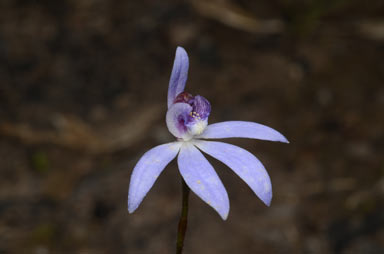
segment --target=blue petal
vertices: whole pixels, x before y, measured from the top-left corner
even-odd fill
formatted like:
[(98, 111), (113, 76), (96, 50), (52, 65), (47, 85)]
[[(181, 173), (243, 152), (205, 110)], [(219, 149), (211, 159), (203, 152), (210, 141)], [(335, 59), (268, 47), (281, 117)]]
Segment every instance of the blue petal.
[(144, 154), (136, 165), (132, 173), (130, 183), (128, 197), (128, 211), (131, 213), (135, 211), (153, 185), (156, 180), (165, 167), (175, 158), (179, 151), (181, 144), (180, 142), (174, 142), (157, 146), (148, 151)]
[(177, 95), (184, 91), (185, 86), (188, 76), (189, 61), (188, 56), (185, 50), (181, 47), (177, 47), (176, 54), (174, 61), (173, 67), (169, 83), (168, 96), (168, 108), (172, 105)]
[(227, 138), (251, 138), (263, 140), (274, 141), (278, 141), (286, 143), (289, 143), (287, 139), (281, 134), (277, 131), (267, 126), (260, 124), (252, 122), (240, 121), (227, 121), (208, 125), (204, 132), (196, 138), (212, 139)]
[(189, 135), (187, 131), (187, 126), (186, 128), (185, 124), (190, 116), (191, 115), (189, 115), (192, 110), (192, 106), (186, 103), (174, 103), (168, 110), (166, 116), (166, 123), (169, 130), (171, 134), (178, 138), (185, 138)]
[(226, 190), (211, 164), (207, 160), (195, 146), (185, 141), (180, 149), (180, 153), (178, 159), (179, 170), (186, 183), (193, 192), (209, 205), (215, 209), (219, 213), (223, 220), (226, 220), (229, 210), (229, 199)]
[(221, 142), (207, 141), (197, 140), (193, 142), (199, 149), (224, 163), (234, 171), (242, 180), (246, 182), (256, 195), (269, 207), (272, 197), (272, 188), (270, 179), (268, 174), (261, 162), (253, 155), (247, 151), (239, 147)]

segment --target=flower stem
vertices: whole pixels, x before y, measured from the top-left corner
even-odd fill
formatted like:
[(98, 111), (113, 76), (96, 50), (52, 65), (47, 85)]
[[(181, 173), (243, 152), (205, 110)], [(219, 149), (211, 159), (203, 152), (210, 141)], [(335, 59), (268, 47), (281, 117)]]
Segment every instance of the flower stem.
[(188, 213), (188, 208), (189, 194), (190, 190), (183, 178), (182, 180), (182, 205), (181, 214), (178, 226), (177, 240), (176, 247), (176, 254), (181, 254), (182, 252), (187, 226), (188, 217), (187, 219)]

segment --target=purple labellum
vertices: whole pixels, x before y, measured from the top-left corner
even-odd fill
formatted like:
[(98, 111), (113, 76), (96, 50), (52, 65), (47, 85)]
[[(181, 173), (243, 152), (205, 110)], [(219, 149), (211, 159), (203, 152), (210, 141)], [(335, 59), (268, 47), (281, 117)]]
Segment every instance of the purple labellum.
[(198, 95), (194, 96), (186, 92), (182, 92), (174, 99), (174, 103), (170, 107), (167, 113), (166, 122), (167, 120), (167, 125), (171, 133), (178, 138), (184, 140), (190, 140), (193, 136), (201, 134), (205, 129), (208, 123), (208, 119), (211, 109), (210, 103), (203, 97)]
[(193, 96), (190, 93), (186, 92), (182, 92), (175, 98), (174, 103), (179, 103), (181, 102), (189, 104), (192, 108), (192, 114), (193, 114), (195, 118), (205, 119), (209, 116), (211, 109), (210, 103), (204, 97), (199, 95)]

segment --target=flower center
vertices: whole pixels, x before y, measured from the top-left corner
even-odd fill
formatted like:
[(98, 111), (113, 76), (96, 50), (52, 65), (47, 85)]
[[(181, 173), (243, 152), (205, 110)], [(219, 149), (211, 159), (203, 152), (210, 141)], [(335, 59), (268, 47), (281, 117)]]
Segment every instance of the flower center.
[(192, 139), (193, 136), (200, 135), (205, 129), (208, 124), (208, 119), (211, 109), (210, 103), (203, 97), (199, 95), (193, 96), (186, 92), (182, 92), (175, 98), (173, 104), (169, 109), (167, 113), (167, 124), (168, 128), (172, 134), (178, 138), (186, 141)]

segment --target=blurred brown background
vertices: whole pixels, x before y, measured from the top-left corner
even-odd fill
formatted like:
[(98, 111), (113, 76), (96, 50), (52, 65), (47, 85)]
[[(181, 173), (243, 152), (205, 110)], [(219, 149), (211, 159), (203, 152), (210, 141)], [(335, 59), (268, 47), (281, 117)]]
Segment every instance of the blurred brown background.
[(142, 154), (153, 146), (173, 140), (165, 125), (167, 87), (176, 46), (184, 46), (190, 57), (190, 71), (187, 91), (205, 96), (213, 106), (210, 123), (229, 120), (246, 120), (266, 124), (280, 131), (292, 142), (288, 145), (254, 140), (228, 140), (256, 154), (264, 164), (273, 180), (274, 196), (271, 207), (267, 208), (238, 177), (222, 164), (211, 160), (229, 193), (231, 208), (228, 220), (224, 222), (212, 209), (195, 196), (191, 194), (189, 225), (184, 253), (384, 253), (384, 118), (384, 2), (380, 0), (363, 1), (329, 0), (226, 1), (222, 0), (159, 1), (95, 0), (0, 0), (0, 253), (173, 253), (180, 206), (180, 179), (175, 161), (168, 166), (136, 212), (130, 216), (127, 211), (127, 193), (131, 170)]

